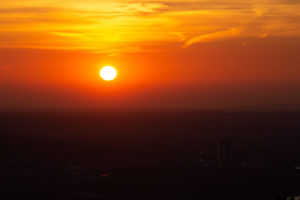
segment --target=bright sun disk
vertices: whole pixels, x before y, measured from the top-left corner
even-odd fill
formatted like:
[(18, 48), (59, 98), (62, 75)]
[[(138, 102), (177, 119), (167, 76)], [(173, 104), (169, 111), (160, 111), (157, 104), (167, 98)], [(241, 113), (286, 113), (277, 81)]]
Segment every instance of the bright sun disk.
[(117, 77), (117, 72), (115, 68), (111, 66), (106, 66), (104, 67), (100, 70), (100, 74), (101, 78), (107, 81), (111, 81), (111, 80), (115, 79), (116, 75)]

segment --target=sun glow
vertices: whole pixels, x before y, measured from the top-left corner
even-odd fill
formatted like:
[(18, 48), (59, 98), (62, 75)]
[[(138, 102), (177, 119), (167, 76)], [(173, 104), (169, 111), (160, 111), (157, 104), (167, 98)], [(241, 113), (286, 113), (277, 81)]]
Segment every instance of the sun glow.
[(106, 81), (110, 81), (115, 79), (117, 75), (117, 72), (115, 68), (111, 66), (107, 66), (103, 67), (100, 71), (100, 75), (102, 79)]

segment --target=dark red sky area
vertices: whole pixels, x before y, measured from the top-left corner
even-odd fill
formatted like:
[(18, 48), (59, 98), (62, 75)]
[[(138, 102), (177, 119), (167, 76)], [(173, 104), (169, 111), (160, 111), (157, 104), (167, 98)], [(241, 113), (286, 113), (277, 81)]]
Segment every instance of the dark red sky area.
[[(242, 38), (200, 43), (195, 44), (187, 48), (182, 48), (182, 43), (170, 43), (160, 44), (165, 49), (156, 51), (153, 45), (144, 46), (144, 51), (128, 53), (112, 54), (99, 53), (86, 50), (46, 50), (13, 48), (0, 50), (0, 110), (72, 110), (85, 109), (124, 110), (209, 110), (214, 109), (257, 110), (296, 110), (300, 108), (300, 37), (266, 37), (264, 38)], [(118, 71), (118, 78), (111, 82), (105, 82), (99, 78), (99, 69), (105, 65), (113, 65)]]

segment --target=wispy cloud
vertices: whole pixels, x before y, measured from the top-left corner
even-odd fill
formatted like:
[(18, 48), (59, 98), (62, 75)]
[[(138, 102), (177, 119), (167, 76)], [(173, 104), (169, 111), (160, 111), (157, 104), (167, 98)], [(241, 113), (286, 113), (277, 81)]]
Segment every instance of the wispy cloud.
[[(55, 0), (32, 0), (28, 1), (2, 0), (0, 4), (0, 22), (1, 26), (0, 35), (0, 47), (45, 48), (89, 49), (97, 51), (127, 51), (127, 49), (141, 51), (144, 45), (169, 42), (178, 43), (185, 41), (184, 48), (197, 43), (228, 39), (238, 37), (251, 37), (262, 38), (270, 36), (300, 36), (300, 3), (296, 0), (248, 0), (244, 1), (234, 0), (217, 0), (213, 1), (203, 0), (162, 0), (158, 1), (146, 0), (142, 1), (130, 0), (105, 0), (101, 1), (95, 0), (67, 0), (63, 1)], [(136, 48), (126, 48), (128, 46)]]
[(231, 28), (231, 29), (223, 31), (218, 31), (213, 33), (200, 35), (200, 36), (192, 38), (188, 40), (187, 41), (184, 46), (185, 47), (187, 47), (193, 44), (203, 42), (207, 42), (224, 39), (231, 38), (236, 36), (241, 32), (236, 28)]

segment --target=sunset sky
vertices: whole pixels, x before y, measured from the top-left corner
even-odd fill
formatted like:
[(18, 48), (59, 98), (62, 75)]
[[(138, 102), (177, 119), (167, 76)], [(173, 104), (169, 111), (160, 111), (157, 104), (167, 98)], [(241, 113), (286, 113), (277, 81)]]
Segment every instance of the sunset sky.
[[(283, 109), (294, 110), (300, 108), (300, 0), (217, 0), (213, 1), (203, 0), (171, 0), (151, 1), (117, 0), (113, 1), (103, 0), (0, 0), (0, 110), (37, 109), (51, 110), (62, 109), (143, 109), (147, 110), (224, 109)], [(106, 82), (99, 77), (99, 70), (106, 65), (113, 65), (118, 71), (118, 76), (114, 81)]]

